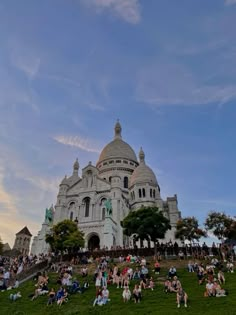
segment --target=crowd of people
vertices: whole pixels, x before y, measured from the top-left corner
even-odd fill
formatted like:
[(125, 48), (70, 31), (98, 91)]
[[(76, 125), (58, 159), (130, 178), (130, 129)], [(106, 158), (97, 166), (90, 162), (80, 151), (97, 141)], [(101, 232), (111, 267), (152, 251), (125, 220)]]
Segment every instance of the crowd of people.
[(4, 256), (0, 256), (0, 291), (6, 290), (10, 288), (17, 288), (19, 284), (18, 278), (20, 274), (43, 261), (47, 260), (49, 259), (48, 255), (42, 255), (44, 254), (36, 256), (30, 255), (21, 255), (10, 257)]
[[(47, 296), (45, 303), (49, 306), (54, 304), (61, 306), (69, 301), (71, 295), (79, 293), (83, 295), (91, 286), (91, 275), (94, 286), (94, 298), (92, 304), (94, 306), (103, 306), (111, 301), (110, 288), (113, 287), (120, 290), (120, 296), (124, 303), (141, 303), (145, 295), (145, 290), (155, 291), (160, 289), (160, 283), (163, 283), (163, 292), (167, 294), (175, 294), (175, 299), (178, 309), (183, 303), (184, 307), (188, 307), (188, 295), (179, 276), (176, 266), (171, 266), (163, 279), (162, 263), (158, 257), (154, 257), (154, 261), (148, 262), (144, 256), (140, 257), (136, 255), (128, 255), (126, 257), (121, 254), (115, 263), (108, 255), (99, 257), (82, 257), (78, 262), (73, 258), (70, 263), (56, 262), (51, 262), (49, 274), (54, 274), (52, 281), (46, 272), (38, 272), (34, 279), (35, 283), (32, 292), (29, 296), (32, 302), (42, 296)], [(224, 288), (226, 280), (225, 277), (225, 272), (234, 273), (234, 264), (233, 259), (227, 260), (218, 259), (214, 257), (210, 260), (200, 261), (196, 260), (186, 262), (186, 267), (188, 272), (195, 273), (198, 285), (204, 287), (203, 295), (206, 297), (225, 297), (229, 292)], [(30, 267), (47, 258), (44, 256), (35, 257), (29, 256), (19, 256), (19, 257), (6, 259), (0, 256), (0, 290), (15, 288), (19, 288), (19, 282), (17, 278), (17, 274)], [(10, 299), (14, 301), (21, 297), (20, 291), (10, 295)], [(14, 283), (12, 285), (12, 279), (14, 279)], [(17, 273), (13, 271), (17, 269)], [(78, 275), (81, 280), (78, 280)]]

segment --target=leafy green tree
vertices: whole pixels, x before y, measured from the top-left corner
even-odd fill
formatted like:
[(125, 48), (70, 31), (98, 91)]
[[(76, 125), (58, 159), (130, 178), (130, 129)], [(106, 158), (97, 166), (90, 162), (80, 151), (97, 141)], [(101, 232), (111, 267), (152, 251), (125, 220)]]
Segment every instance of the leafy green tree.
[(133, 236), (135, 240), (145, 240), (154, 242), (155, 256), (157, 251), (157, 243), (158, 239), (163, 239), (167, 230), (172, 228), (169, 221), (158, 208), (154, 207), (144, 207), (136, 211), (131, 211), (124, 219), (121, 224), (124, 229), (124, 234), (128, 236)]
[(1, 237), (0, 238), (0, 254), (2, 254), (3, 250), (3, 243)]
[(229, 240), (236, 240), (236, 220), (234, 219), (232, 219), (228, 232), (227, 236)]
[(226, 215), (225, 213), (213, 211), (209, 213), (207, 217), (205, 222), (205, 226), (207, 231), (211, 231), (218, 239), (222, 241), (225, 239), (232, 239), (236, 238), (236, 220)]
[(79, 230), (76, 223), (70, 220), (65, 220), (61, 222), (60, 222), (52, 227), (50, 233), (46, 235), (46, 242), (50, 244), (52, 250), (60, 251), (67, 250), (71, 252), (75, 251), (84, 246), (84, 236), (83, 232)]
[(187, 240), (191, 243), (195, 240), (198, 241), (201, 237), (205, 237), (207, 236), (206, 231), (202, 230), (204, 229), (199, 228), (199, 224), (197, 219), (194, 217), (187, 217), (179, 220), (177, 223), (175, 235), (176, 238), (182, 240), (182, 241)]

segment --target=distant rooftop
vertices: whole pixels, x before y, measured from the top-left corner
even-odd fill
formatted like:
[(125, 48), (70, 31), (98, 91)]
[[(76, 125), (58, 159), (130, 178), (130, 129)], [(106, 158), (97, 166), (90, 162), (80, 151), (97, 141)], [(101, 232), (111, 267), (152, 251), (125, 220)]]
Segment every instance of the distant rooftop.
[(32, 235), (26, 225), (24, 228), (17, 233), (16, 234), (16, 235), (23, 234), (27, 235), (31, 237)]

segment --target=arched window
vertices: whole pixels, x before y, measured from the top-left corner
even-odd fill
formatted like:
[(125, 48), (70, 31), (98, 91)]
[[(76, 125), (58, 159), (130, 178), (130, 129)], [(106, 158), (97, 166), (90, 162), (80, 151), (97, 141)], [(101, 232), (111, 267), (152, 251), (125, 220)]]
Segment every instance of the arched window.
[(133, 200), (135, 200), (135, 192), (133, 190)]
[(73, 218), (73, 212), (71, 210), (70, 215), (70, 219), (72, 222)]
[(155, 190), (153, 190), (153, 198), (155, 198)]
[(90, 203), (90, 199), (91, 198), (87, 197), (84, 199), (85, 207), (85, 217), (89, 217), (89, 213)]
[(128, 178), (126, 175), (124, 178), (124, 188), (128, 188)]
[(139, 189), (139, 198), (143, 197), (142, 196), (141, 189)]
[(112, 177), (110, 175), (109, 180), (110, 184), (111, 183)]
[(145, 188), (142, 189), (143, 195), (144, 198), (145, 196)]
[(150, 196), (152, 199), (152, 189), (150, 189)]
[(105, 212), (106, 210), (104, 206), (102, 209), (102, 220), (105, 220)]

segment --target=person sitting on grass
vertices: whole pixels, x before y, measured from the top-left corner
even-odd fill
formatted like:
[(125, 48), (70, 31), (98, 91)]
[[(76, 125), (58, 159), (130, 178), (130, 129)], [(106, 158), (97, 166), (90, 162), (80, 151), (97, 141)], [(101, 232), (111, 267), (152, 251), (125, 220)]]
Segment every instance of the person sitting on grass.
[(204, 281), (205, 271), (202, 265), (201, 265), (199, 266), (198, 267), (197, 273), (198, 281), (199, 285), (203, 284)]
[(136, 268), (133, 274), (133, 279), (140, 279), (140, 272), (138, 268)]
[(160, 264), (157, 260), (154, 265), (155, 274), (159, 274), (160, 272)]
[(141, 287), (136, 284), (133, 290), (133, 293), (134, 303), (140, 303), (141, 299)]
[(86, 277), (88, 274), (88, 270), (87, 266), (83, 266), (82, 270), (81, 268), (81, 273), (82, 277)]
[(164, 283), (164, 292), (166, 293), (173, 292), (172, 289), (172, 287), (171, 282), (169, 278), (167, 278)]
[(226, 265), (227, 271), (228, 272), (234, 273), (234, 266), (232, 262), (228, 261)]
[(209, 297), (214, 296), (215, 296), (214, 283), (209, 280), (208, 279), (206, 286), (206, 291), (204, 295)]
[(53, 303), (56, 299), (56, 294), (54, 289), (52, 288), (49, 293), (48, 295), (49, 297), (47, 304), (47, 306), (53, 304)]
[(171, 284), (171, 290), (172, 288), (171, 292), (177, 292), (178, 288), (181, 287), (181, 283), (178, 279), (177, 276), (174, 276), (173, 280)]
[(41, 284), (36, 290), (35, 288), (35, 292), (32, 298), (32, 301), (35, 300), (38, 296), (47, 294), (49, 291), (47, 286), (45, 282), (44, 284)]
[(74, 294), (80, 291), (80, 285), (78, 280), (77, 279), (73, 279), (72, 284), (69, 288), (69, 292), (70, 294)]
[(57, 301), (57, 305), (60, 306), (64, 303), (68, 302), (68, 294), (65, 288), (63, 289), (62, 290), (60, 296), (60, 297)]
[(96, 294), (95, 301), (94, 299), (93, 306), (97, 305), (101, 305), (99, 306), (103, 305), (102, 298), (102, 290), (99, 288)]
[(173, 265), (169, 270), (168, 275), (171, 279), (172, 278), (177, 275), (177, 272), (175, 267)]
[(224, 274), (222, 270), (219, 270), (217, 276), (218, 280), (220, 284), (225, 284), (225, 279)]
[(219, 284), (217, 281), (214, 281), (214, 285), (215, 295), (217, 297), (223, 297), (227, 295), (227, 293), (225, 289), (221, 288), (220, 282)]
[(177, 298), (177, 307), (180, 308), (180, 304), (183, 303), (184, 303), (184, 306), (187, 307), (188, 294), (187, 296), (187, 294), (182, 287), (179, 287), (177, 291), (176, 300)]
[(106, 304), (109, 300), (109, 291), (106, 286), (104, 286), (102, 292), (103, 304)]
[(129, 301), (131, 297), (131, 293), (129, 289), (129, 287), (125, 287), (122, 294), (123, 299), (124, 303)]
[(148, 288), (150, 288), (153, 292), (154, 288), (154, 282), (152, 276), (149, 280)]

